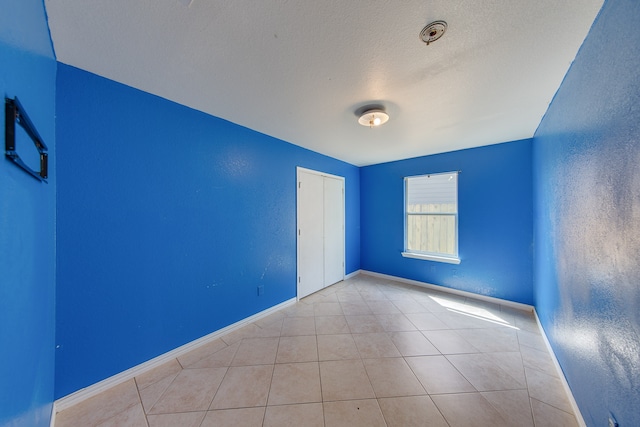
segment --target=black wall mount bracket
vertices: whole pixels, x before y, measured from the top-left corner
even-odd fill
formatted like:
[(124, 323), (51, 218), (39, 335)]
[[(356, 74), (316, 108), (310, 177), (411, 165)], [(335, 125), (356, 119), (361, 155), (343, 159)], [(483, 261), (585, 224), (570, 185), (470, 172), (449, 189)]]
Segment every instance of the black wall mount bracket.
[[(5, 154), (7, 158), (35, 178), (46, 183), (48, 176), (48, 148), (42, 139), (17, 98), (11, 99), (5, 97)], [(22, 127), (33, 143), (38, 151), (40, 159), (40, 171), (32, 170), (21, 158), (16, 150), (16, 123)]]

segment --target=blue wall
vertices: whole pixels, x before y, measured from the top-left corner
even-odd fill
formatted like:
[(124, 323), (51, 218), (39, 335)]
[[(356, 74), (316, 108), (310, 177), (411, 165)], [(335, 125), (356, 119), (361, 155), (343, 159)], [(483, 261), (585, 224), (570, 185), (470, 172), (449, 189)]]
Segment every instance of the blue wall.
[(622, 426), (640, 426), (640, 52), (640, 3), (635, 0), (611, 0), (606, 2), (534, 137), (535, 242), (535, 302), (540, 317), (587, 424), (594, 427), (606, 425), (610, 410)]
[[(532, 195), (531, 140), (513, 142), (375, 165), (361, 168), (361, 218), (362, 236), (361, 261), (362, 269), (430, 283), (475, 293), (529, 304), (533, 303), (532, 274)], [(459, 178), (459, 253), (462, 262), (457, 265), (401, 257), (404, 244), (404, 177), (408, 176), (450, 171), (461, 170)]]
[[(347, 177), (347, 274), (360, 268), (535, 305), (588, 426), (605, 425), (610, 410), (623, 426), (640, 425), (640, 193), (640, 33), (640, 4), (632, 0), (608, 0), (533, 139), (358, 168), (59, 63), (56, 69), (42, 0), (0, 1), (0, 88), (4, 96), (19, 97), (50, 149), (50, 183), (39, 183), (2, 157), (0, 161), (0, 398), (0, 425), (48, 426), (53, 400), (294, 296), (295, 292), (295, 165), (316, 169)], [(462, 169), (460, 177), (460, 266), (403, 258), (403, 176)], [(257, 297), (256, 286), (265, 285), (265, 295)], [(56, 244), (56, 189), (58, 206)]]
[[(359, 176), (358, 168), (60, 63), (58, 70), (57, 124), (58, 152), (58, 229), (56, 398), (94, 383), (295, 296), (296, 290), (296, 165), (346, 177), (346, 273), (360, 269)], [(264, 295), (257, 296), (257, 285), (264, 285)]]
[[(56, 65), (50, 39), (42, 0), (0, 1), (0, 91), (2, 98), (0, 121), (2, 148), (4, 153), (4, 132), (5, 126), (4, 97), (18, 97), (49, 149), (50, 161), (50, 178), (48, 184), (39, 182), (7, 160), (3, 153), (0, 159), (0, 426), (48, 426), (51, 414), (54, 388), (55, 288), (55, 201), (56, 185), (55, 162), (55, 87)], [(35, 169), (39, 164), (30, 162), (37, 152), (29, 142), (19, 139), (17, 150)]]

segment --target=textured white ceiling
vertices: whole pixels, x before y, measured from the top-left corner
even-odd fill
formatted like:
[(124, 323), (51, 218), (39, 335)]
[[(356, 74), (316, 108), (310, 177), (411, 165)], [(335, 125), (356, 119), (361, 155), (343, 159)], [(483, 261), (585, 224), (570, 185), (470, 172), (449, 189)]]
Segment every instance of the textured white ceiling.
[[(604, 0), (402, 0), (108, 0), (45, 0), (57, 60), (281, 139), (359, 166), (532, 137)], [(372, 129), (360, 126), (354, 111), (367, 104), (382, 104), (391, 117), (387, 125)], [(425, 25), (437, 19), (448, 22), (447, 34), (428, 47), (417, 37)]]

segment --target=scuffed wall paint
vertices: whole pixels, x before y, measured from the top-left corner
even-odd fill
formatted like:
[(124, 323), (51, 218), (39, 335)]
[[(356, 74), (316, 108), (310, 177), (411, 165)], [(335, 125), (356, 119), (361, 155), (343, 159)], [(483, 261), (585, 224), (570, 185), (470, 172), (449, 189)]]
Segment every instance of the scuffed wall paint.
[(640, 275), (640, 125), (640, 32), (636, 29), (640, 18), (640, 3), (633, 1), (607, 1), (535, 135), (534, 142), (534, 215), (536, 248), (534, 270), (536, 308), (588, 426), (606, 426), (608, 414), (612, 412), (621, 426), (640, 426)]

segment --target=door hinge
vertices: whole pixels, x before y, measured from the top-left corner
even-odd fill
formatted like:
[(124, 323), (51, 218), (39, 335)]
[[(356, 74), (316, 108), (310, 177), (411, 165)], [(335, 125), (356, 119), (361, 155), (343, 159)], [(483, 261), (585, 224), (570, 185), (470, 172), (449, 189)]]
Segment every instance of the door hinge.
[(298, 282), (300, 283), (301, 282), (301, 278), (299, 275), (299, 279)]
[(301, 182), (298, 183), (298, 188), (301, 188)]
[(301, 231), (299, 228), (298, 233), (299, 237), (301, 235)]

